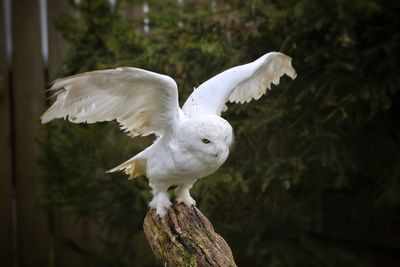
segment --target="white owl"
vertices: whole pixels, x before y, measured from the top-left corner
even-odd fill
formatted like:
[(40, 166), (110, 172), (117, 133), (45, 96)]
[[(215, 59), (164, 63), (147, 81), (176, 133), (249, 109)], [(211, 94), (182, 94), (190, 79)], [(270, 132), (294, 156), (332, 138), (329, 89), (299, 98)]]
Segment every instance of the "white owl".
[(208, 80), (195, 89), (181, 109), (178, 102), (178, 90), (176, 82), (168, 76), (136, 68), (127, 67), (89, 72), (56, 80), (51, 88), (56, 96), (56, 101), (41, 117), (42, 124), (57, 118), (67, 118), (74, 123), (90, 123), (117, 120), (123, 130), (132, 136), (155, 134), (157, 138), (153, 144), (132, 158), (108, 172), (123, 170), (132, 178), (142, 175), (147, 176), (154, 197), (148, 205), (155, 209), (158, 215), (163, 216), (171, 205), (167, 189), (176, 185), (176, 200), (189, 206), (197, 204), (188, 192), (196, 181), (215, 172), (227, 159), (233, 138), (232, 126), (219, 115), (226, 109), (226, 102), (244, 103), (261, 97), (272, 84), (277, 85), (284, 73), (293, 79), (297, 76), (291, 64), (291, 58), (279, 52), (271, 52), (250, 63), (229, 69)]

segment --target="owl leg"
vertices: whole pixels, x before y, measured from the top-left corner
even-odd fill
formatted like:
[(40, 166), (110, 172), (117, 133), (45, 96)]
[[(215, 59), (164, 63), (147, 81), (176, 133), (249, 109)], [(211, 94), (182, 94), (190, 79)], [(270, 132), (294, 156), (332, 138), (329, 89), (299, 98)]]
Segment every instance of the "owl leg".
[(176, 194), (176, 201), (179, 203), (183, 203), (187, 206), (189, 207), (197, 205), (196, 204), (196, 202), (190, 195), (189, 189), (190, 191), (191, 187), (192, 189), (193, 183), (189, 184), (182, 184), (178, 186), (175, 190)]
[(161, 217), (165, 216), (166, 213), (168, 208), (172, 205), (171, 201), (169, 200), (168, 187), (163, 185), (159, 184), (150, 183), (150, 187), (151, 186), (153, 190), (152, 189), (153, 198), (149, 204), (150, 208), (156, 209), (156, 213)]

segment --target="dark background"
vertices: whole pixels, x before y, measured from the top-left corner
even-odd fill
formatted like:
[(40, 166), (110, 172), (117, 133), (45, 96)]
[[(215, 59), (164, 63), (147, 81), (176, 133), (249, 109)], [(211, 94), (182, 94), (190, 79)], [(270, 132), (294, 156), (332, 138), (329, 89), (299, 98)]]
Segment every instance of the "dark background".
[(100, 123), (92, 125), (76, 125), (60, 120), (44, 126), (40, 125), (40, 116), (51, 102), (46, 88), (48, 83), (56, 78), (86, 71), (121, 66), (134, 66), (166, 74), (178, 81), (181, 104), (195, 87), (214, 75), (230, 67), (252, 61), (268, 51), (280, 51), (292, 57), (298, 76), (294, 82), (286, 77), (260, 100), (243, 105), (230, 105), (224, 116), (235, 129), (235, 145), (228, 160), (218, 172), (198, 182), (192, 190), (199, 207), (231, 246), (237, 266), (400, 266), (400, 260), (400, 120), (399, 43), (400, 1), (357, 0), (313, 1), (309, 0), (253, 1), (218, 0), (152, 1), (75, 1), (59, 0), (45, 1), (2, 0), (0, 7), (0, 173), (0, 266), (157, 266), (143, 233), (142, 224), (151, 195), (144, 176), (129, 182), (123, 174), (104, 174), (107, 170), (128, 159), (151, 143), (152, 137), (131, 139), (123, 134), (116, 123)]

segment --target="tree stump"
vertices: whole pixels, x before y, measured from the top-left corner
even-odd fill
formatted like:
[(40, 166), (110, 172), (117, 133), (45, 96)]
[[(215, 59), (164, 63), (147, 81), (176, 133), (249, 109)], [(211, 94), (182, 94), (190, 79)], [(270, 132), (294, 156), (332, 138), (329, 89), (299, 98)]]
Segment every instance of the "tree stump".
[(149, 210), (144, 221), (144, 231), (148, 241), (156, 258), (162, 261), (163, 266), (174, 267), (188, 266), (207, 267), (211, 266), (232, 267), (236, 267), (230, 248), (223, 238), (215, 232), (212, 225), (206, 217), (195, 207), (190, 208), (183, 204), (174, 204), (168, 211), (166, 215), (162, 218), (157, 215), (154, 209)]

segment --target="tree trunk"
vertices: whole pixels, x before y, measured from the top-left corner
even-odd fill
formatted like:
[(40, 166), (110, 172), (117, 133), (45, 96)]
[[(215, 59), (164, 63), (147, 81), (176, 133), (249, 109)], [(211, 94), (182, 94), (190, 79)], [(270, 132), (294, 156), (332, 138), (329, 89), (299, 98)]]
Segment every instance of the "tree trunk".
[(144, 232), (156, 258), (162, 261), (163, 266), (179, 267), (184, 266), (190, 267), (194, 266), (201, 267), (215, 266), (228, 267), (236, 266), (232, 254), (231, 249), (222, 237), (215, 233), (212, 225), (206, 217), (195, 207), (189, 208), (182, 204), (174, 204), (168, 211), (166, 215), (162, 218), (157, 215), (154, 209), (149, 210), (144, 221)]

